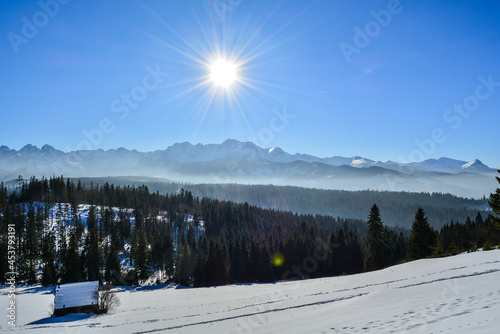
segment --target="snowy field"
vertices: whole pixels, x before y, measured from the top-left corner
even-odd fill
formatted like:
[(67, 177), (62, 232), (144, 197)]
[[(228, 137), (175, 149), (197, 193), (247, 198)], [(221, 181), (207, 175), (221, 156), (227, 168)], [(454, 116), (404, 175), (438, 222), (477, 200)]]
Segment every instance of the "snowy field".
[(19, 287), (16, 299), (17, 327), (7, 325), (7, 313), (8, 299), (5, 286), (2, 290), (0, 305), (5, 314), (1, 318), (1, 333), (173, 333), (338, 333), (368, 332), (373, 333), (500, 333), (500, 250), (457, 255), (449, 258), (422, 260), (396, 266), (375, 272), (333, 278), (266, 284), (235, 285), (212, 288), (180, 289), (168, 286), (116, 289), (121, 305), (111, 315), (72, 315), (54, 319), (48, 316), (53, 296), (48, 288)]

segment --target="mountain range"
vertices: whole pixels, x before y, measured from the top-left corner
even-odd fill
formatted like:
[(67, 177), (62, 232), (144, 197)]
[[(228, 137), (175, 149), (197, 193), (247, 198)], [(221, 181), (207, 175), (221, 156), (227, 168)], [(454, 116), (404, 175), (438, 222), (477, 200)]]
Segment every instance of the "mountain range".
[(6, 181), (19, 177), (63, 175), (69, 177), (138, 176), (156, 177), (170, 181), (196, 183), (233, 183), (291, 185), (311, 188), (357, 190), (370, 189), (379, 190), (452, 193), (459, 196), (470, 197), (488, 196), (495, 188), (496, 184), (494, 177), (496, 170), (487, 166), (477, 159), (469, 162), (447, 158), (431, 159), (420, 162), (404, 163), (375, 161), (360, 156), (348, 157), (337, 156), (322, 158), (306, 154), (289, 154), (278, 147), (262, 148), (251, 142), (242, 142), (230, 139), (220, 144), (201, 144), (193, 145), (187, 142), (174, 144), (165, 149), (151, 152), (142, 152), (120, 148), (105, 151), (101, 149), (63, 152), (47, 144), (40, 148), (29, 144), (18, 150), (10, 149), (5, 146), (0, 146), (0, 180)]

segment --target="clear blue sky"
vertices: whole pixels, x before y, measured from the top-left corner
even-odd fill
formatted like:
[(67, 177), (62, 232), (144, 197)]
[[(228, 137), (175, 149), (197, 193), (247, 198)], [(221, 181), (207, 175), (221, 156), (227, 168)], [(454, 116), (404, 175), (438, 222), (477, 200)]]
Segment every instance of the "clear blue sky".
[[(478, 158), (492, 167), (500, 167), (499, 141), (500, 125), (500, 1), (432, 1), (339, 1), (335, 0), (301, 1), (204, 0), (136, 1), (53, 0), (27, 1), (5, 0), (0, 5), (0, 65), (1, 119), (0, 144), (18, 149), (28, 143), (40, 146), (48, 144), (65, 151), (89, 146), (106, 149), (122, 147), (147, 151), (162, 149), (176, 142), (219, 143), (226, 139), (251, 140), (263, 147), (279, 146), (291, 153), (308, 153), (324, 157), (336, 155), (349, 156), (358, 155), (377, 160), (419, 160), (446, 156), (469, 161)], [(207, 83), (207, 65), (221, 54), (239, 64), (239, 82), (227, 91)]]

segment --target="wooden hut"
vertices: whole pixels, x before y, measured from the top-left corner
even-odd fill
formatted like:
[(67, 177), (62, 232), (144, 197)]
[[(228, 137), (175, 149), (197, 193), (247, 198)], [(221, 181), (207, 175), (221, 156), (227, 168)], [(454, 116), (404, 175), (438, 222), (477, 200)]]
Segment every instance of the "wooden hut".
[(82, 282), (57, 285), (55, 295), (55, 303), (54, 316), (63, 316), (72, 313), (99, 313), (98, 298), (99, 281), (93, 281), (91, 282)]

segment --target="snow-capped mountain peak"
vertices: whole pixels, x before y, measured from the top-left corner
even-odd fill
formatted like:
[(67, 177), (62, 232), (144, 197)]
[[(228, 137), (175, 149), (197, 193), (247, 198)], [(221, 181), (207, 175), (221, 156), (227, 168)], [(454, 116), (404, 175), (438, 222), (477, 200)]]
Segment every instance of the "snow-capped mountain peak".
[(351, 166), (360, 168), (364, 167), (367, 167), (374, 164), (374, 161), (367, 159), (357, 156), (352, 158)]
[(462, 165), (461, 169), (466, 172), (479, 172), (479, 173), (483, 172), (487, 172), (491, 169), (480, 161), (479, 159), (476, 159), (472, 161), (464, 164)]

